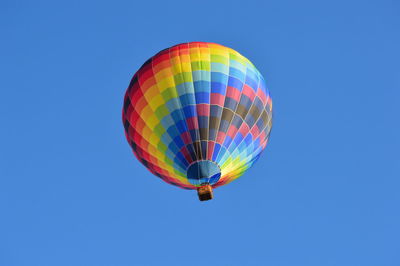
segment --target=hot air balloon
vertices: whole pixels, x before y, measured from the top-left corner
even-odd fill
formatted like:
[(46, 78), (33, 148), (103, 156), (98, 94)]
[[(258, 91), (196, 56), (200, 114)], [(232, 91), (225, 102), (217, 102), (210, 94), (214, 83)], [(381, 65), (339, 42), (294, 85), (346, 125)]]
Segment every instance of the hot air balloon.
[(251, 62), (235, 50), (215, 43), (199, 42), (190, 42), (176, 45), (161, 51), (146, 61), (134, 75), (125, 94), (123, 109), (123, 121), (126, 137), (137, 159), (152, 173), (168, 183), (185, 189), (197, 190), (200, 201), (213, 199), (212, 189), (227, 184), (241, 176), (258, 158), (267, 145), (272, 125), (272, 101), (263, 77)]

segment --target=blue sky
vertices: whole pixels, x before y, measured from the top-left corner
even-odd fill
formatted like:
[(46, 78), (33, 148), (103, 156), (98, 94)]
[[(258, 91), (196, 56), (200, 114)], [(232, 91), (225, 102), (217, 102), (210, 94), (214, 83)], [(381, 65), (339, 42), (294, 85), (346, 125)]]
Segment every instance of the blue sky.
[[(64, 266), (192, 265), (245, 266), (249, 265), (300, 266), (400, 266), (400, 139), (399, 107), (400, 87), (400, 6), (398, 2), (385, 0), (349, 1), (227, 1), (4, 1), (0, 2), (0, 117), (2, 126), (0, 137), (0, 266)], [(260, 160), (240, 179), (215, 191), (215, 200), (199, 203), (195, 191), (187, 191), (168, 185), (150, 174), (134, 157), (124, 137), (121, 114), (123, 96), (131, 77), (144, 61), (163, 48), (186, 41), (204, 41), (215, 42), (234, 48), (250, 59), (265, 77), (274, 101), (274, 123), (270, 143)]]

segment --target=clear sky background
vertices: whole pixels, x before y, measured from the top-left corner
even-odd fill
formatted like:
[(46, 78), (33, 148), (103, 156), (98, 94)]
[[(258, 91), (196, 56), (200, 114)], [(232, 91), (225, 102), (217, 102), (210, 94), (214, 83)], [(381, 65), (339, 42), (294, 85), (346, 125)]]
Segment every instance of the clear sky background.
[[(268, 1), (232, 0), (216, 1), (23, 1), (1, 0), (0, 8), (0, 266), (127, 266), (168, 265), (264, 266), (399, 266), (400, 262), (400, 8), (399, 1), (376, 0), (298, 1), (290, 0)], [(241, 179), (215, 190), (215, 200), (199, 203), (196, 193), (168, 185), (150, 174), (134, 157), (124, 136), (121, 115), (123, 96), (131, 77), (144, 61), (160, 50), (175, 44), (188, 41), (206, 41), (219, 43), (237, 50), (251, 60), (265, 77), (274, 101), (274, 124), (269, 145), (258, 162)]]

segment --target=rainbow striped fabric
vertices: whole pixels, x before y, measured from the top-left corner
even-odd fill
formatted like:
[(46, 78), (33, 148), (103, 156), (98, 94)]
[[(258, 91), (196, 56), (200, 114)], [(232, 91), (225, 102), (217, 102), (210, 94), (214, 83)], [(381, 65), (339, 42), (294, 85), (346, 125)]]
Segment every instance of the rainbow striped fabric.
[(195, 189), (204, 184), (211, 184), (214, 188), (226, 184), (242, 175), (256, 160), (267, 144), (272, 124), (272, 101), (262, 76), (250, 61), (234, 50), (215, 43), (193, 42), (177, 45), (163, 50), (145, 62), (133, 77), (125, 95), (123, 110), (123, 120), (126, 137), (136, 156), (152, 173), (169, 183), (187, 189)]

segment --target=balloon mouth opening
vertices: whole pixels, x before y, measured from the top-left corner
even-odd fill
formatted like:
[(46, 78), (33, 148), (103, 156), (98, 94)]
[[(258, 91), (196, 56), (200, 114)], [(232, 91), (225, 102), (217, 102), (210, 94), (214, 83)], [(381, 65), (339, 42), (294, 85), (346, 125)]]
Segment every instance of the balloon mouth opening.
[(219, 180), (221, 176), (221, 172), (220, 168), (217, 163), (214, 162), (209, 160), (201, 160), (203, 161), (198, 161), (194, 162), (188, 167), (187, 172), (187, 177), (189, 182), (193, 185), (199, 186), (204, 184), (208, 184), (212, 185), (219, 181)]

